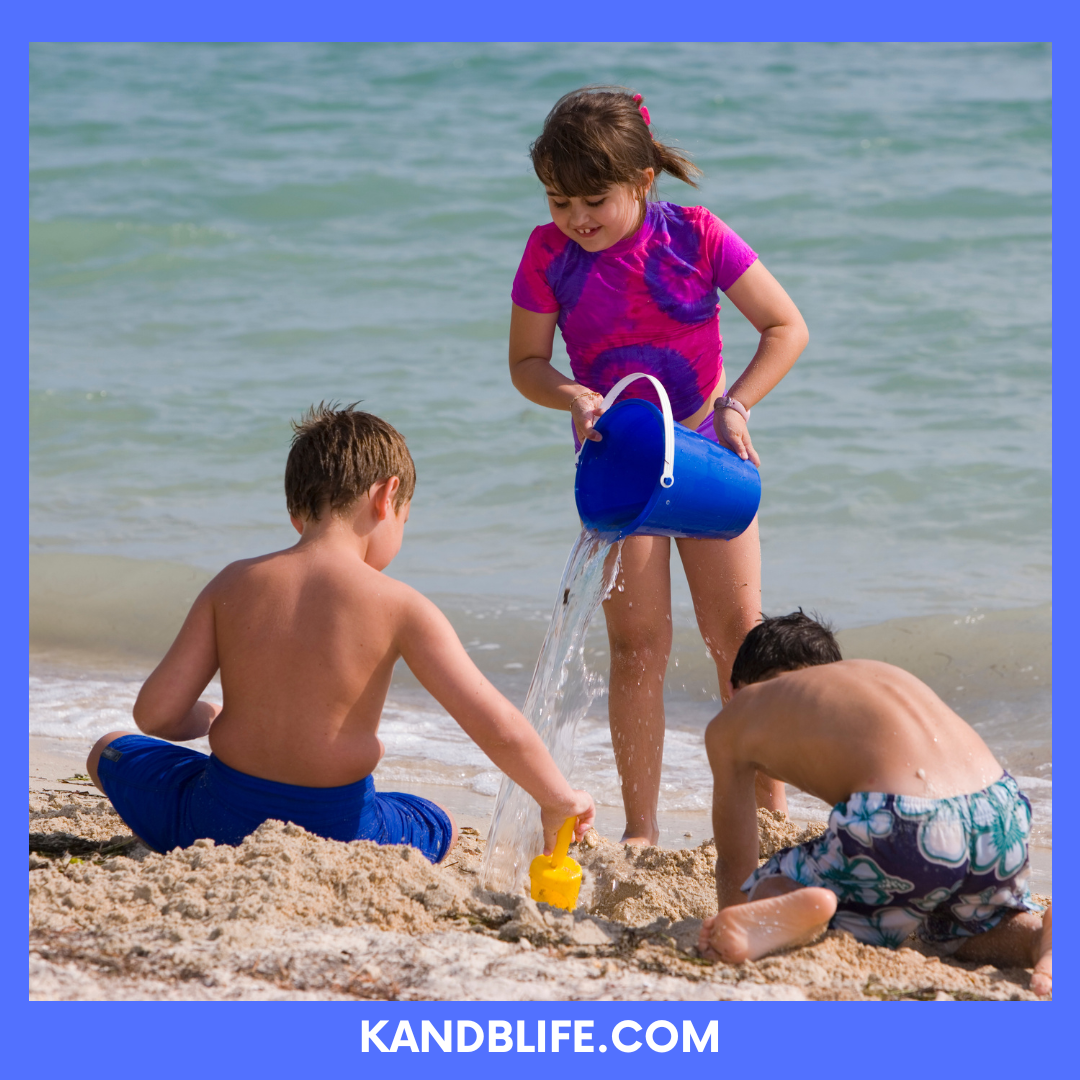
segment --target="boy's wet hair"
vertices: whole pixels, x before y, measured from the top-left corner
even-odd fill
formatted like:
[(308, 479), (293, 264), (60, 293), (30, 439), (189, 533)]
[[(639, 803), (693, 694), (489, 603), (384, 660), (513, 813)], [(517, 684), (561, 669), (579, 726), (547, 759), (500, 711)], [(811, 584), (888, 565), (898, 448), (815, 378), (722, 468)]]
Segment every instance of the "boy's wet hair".
[(535, 171), (541, 182), (568, 197), (596, 196), (617, 184), (640, 185), (643, 171), (653, 167), (657, 180), (662, 172), (666, 172), (695, 187), (693, 176), (702, 173), (685, 155), (654, 138), (634, 96), (628, 88), (613, 86), (588, 86), (564, 95), (549, 112), (541, 134), (529, 149)]
[(317, 521), (326, 509), (339, 513), (346, 510), (369, 491), (372, 485), (396, 476), (401, 481), (394, 500), (395, 512), (413, 497), (416, 480), (415, 467), (403, 436), (384, 419), (355, 409), (356, 402), (343, 408), (321, 403), (310, 408), (299, 423), (292, 423), (294, 433), (285, 471), (285, 489), (288, 511), (293, 516)]
[(842, 660), (840, 649), (830, 626), (805, 614), (800, 610), (784, 616), (766, 617), (747, 634), (736, 656), (732, 669), (731, 680), (734, 687), (749, 685), (780, 673)]

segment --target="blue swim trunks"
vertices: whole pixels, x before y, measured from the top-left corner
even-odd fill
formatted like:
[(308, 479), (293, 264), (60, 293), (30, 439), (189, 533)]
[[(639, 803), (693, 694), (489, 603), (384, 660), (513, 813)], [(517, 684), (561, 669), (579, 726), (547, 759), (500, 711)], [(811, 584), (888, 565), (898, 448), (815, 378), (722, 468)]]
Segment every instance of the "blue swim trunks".
[(940, 799), (858, 792), (832, 809), (826, 832), (819, 838), (777, 853), (748, 877), (741, 890), (747, 893), (762, 879), (781, 875), (802, 885), (827, 888), (838, 896), (838, 908), (829, 928), (849, 931), (859, 942), (898, 948), (914, 930), (923, 941), (956, 948), (967, 938), (992, 929), (1013, 912), (1043, 910), (1029, 895), (1028, 841), (1031, 823), (1030, 803), (1007, 772), (999, 781), (977, 793)]
[(325, 838), (347, 842), (361, 838), (381, 844), (406, 844), (417, 848), (434, 864), (447, 854), (453, 829), (448, 815), (431, 801), (405, 793), (377, 793), (371, 776), (350, 785), (328, 788), (301, 787), (254, 777), (231, 768), (212, 755), (142, 735), (124, 735), (104, 748), (98, 766), (99, 781), (120, 817), (148, 845), (159, 852), (189, 846), (198, 838), (209, 838), (220, 844), (237, 845), (267, 819), (289, 821)]

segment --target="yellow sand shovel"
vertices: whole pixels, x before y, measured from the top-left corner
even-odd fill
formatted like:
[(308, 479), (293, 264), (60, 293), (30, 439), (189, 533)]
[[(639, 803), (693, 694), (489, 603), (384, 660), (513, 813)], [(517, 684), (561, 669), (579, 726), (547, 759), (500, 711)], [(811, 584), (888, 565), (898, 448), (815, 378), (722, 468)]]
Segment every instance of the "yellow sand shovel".
[(530, 865), (531, 895), (533, 900), (571, 911), (576, 907), (583, 872), (577, 861), (567, 855), (577, 818), (571, 817), (566, 820), (558, 832), (554, 853), (550, 856), (538, 855)]

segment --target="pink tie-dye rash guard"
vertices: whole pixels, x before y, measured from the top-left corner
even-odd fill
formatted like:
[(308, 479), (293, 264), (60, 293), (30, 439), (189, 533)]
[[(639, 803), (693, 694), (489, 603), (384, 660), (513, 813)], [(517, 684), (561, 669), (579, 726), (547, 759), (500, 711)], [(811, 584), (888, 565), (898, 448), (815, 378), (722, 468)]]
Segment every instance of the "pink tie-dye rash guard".
[[(737, 234), (705, 208), (658, 202), (647, 204), (645, 220), (638, 232), (601, 252), (590, 253), (562, 233), (554, 223), (537, 227), (531, 234), (513, 284), (512, 299), (518, 306), (539, 313), (556, 312), (575, 380), (604, 395), (623, 376), (640, 370), (656, 376), (667, 390), (676, 420), (687, 418), (699, 410), (718, 381), (722, 365), (718, 289), (725, 292), (758, 257)], [(643, 397), (659, 405), (655, 389), (643, 379), (624, 390), (624, 397)]]

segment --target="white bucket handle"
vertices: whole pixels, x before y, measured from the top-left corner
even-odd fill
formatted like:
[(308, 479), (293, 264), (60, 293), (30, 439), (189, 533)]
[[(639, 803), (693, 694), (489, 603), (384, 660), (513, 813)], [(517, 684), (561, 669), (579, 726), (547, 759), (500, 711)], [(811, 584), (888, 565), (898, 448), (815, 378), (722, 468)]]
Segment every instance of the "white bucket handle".
[(634, 381), (641, 378), (649, 379), (657, 391), (662, 407), (665, 440), (664, 467), (661, 479), (661, 487), (670, 488), (673, 484), (674, 432), (674, 421), (669, 399), (665, 389), (660, 381), (650, 374), (640, 372), (628, 375), (615, 384), (604, 398), (601, 407), (601, 412), (606, 412), (625, 388)]

